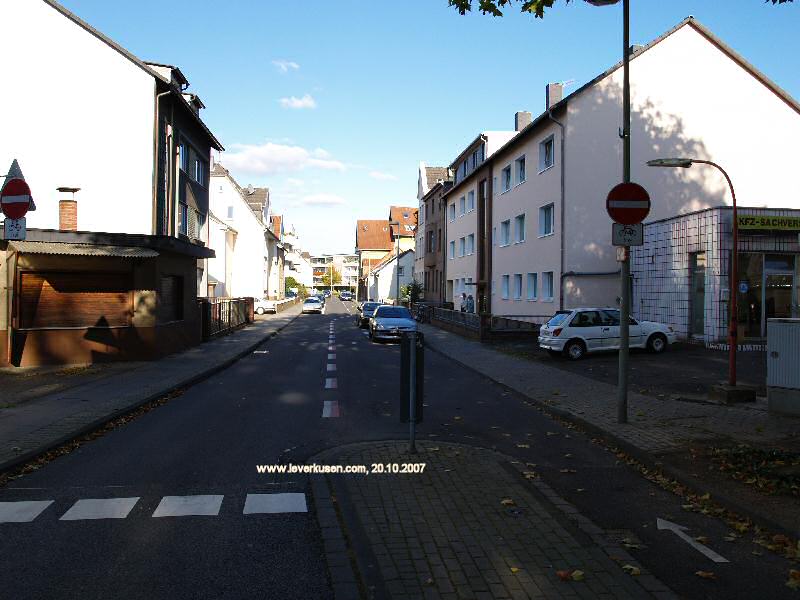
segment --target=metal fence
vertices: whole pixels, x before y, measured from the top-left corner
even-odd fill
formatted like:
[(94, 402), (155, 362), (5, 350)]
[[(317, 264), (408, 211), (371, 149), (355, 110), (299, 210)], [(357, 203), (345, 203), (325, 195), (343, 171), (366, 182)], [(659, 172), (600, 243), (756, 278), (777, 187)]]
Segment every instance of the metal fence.
[(480, 316), (474, 313), (469, 313), (439, 308), (433, 308), (433, 319), (458, 326), (471, 331), (480, 331)]
[(203, 340), (207, 340), (235, 329), (245, 324), (253, 321), (254, 299), (248, 297), (244, 298), (198, 298), (201, 311)]

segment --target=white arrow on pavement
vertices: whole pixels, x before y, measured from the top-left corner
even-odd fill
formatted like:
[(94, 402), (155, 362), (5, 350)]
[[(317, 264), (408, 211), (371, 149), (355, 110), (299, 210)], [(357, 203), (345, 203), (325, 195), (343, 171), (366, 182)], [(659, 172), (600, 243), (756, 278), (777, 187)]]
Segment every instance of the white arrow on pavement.
[(682, 539), (698, 551), (714, 562), (719, 563), (729, 563), (730, 561), (715, 552), (711, 549), (697, 541), (684, 532), (689, 529), (688, 528), (669, 521), (657, 518), (657, 530), (668, 530), (674, 532), (678, 537)]

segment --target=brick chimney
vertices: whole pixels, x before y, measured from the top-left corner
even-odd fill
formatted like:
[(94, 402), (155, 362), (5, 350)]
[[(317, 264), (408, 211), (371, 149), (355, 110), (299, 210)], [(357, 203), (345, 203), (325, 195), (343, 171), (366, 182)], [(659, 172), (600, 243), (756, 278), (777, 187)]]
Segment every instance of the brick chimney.
[(81, 188), (64, 187), (60, 187), (56, 189), (64, 195), (71, 194), (68, 196), (63, 196), (59, 200), (59, 229), (62, 231), (77, 231), (77, 201), (74, 194)]
[(519, 132), (532, 122), (532, 113), (525, 111), (520, 111), (515, 113), (515, 131)]
[(563, 99), (563, 91), (564, 85), (561, 83), (549, 83), (546, 87), (546, 109), (548, 110)]

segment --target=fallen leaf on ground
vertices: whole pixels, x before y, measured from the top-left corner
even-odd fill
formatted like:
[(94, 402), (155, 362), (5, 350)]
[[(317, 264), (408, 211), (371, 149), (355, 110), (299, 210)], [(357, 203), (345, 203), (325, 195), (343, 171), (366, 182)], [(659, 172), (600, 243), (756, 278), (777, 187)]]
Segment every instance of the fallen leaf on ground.
[(564, 468), (566, 469), (560, 469), (561, 474), (562, 473), (569, 474), (573, 474), (577, 472), (576, 470), (572, 469), (568, 469)]
[(696, 541), (702, 544), (708, 544), (709, 542), (709, 538), (705, 536), (698, 536), (694, 538), (695, 540)]
[(716, 576), (714, 572), (698, 570), (695, 573), (696, 576), (706, 579), (715, 580)]
[(790, 569), (789, 574), (789, 578), (785, 585), (791, 589), (796, 590), (800, 589), (800, 571), (794, 569)]
[(527, 462), (525, 463), (527, 467), (534, 468), (538, 466), (536, 465), (538, 464), (534, 463)]
[(641, 570), (637, 567), (629, 564), (625, 564), (622, 568), (625, 572), (632, 576), (637, 576), (641, 574)]
[(505, 437), (511, 437), (511, 434), (509, 433), (503, 433), (501, 434)]
[(561, 581), (569, 581), (571, 578), (572, 573), (570, 571), (566, 570), (560, 570), (556, 571), (556, 573), (557, 577), (558, 576)]
[(517, 567), (510, 567), (510, 570), (512, 574), (515, 574), (519, 572), (521, 570)]
[(530, 446), (529, 444), (519, 443), (515, 445), (519, 448), (530, 448)]
[(728, 535), (723, 538), (725, 541), (732, 542), (736, 541), (739, 538), (735, 535), (733, 534), (729, 534), (731, 535)]
[(554, 432), (548, 431), (546, 433), (547, 436), (551, 436), (558, 435), (558, 432)]
[(571, 577), (573, 581), (582, 581), (585, 579), (585, 575), (583, 571), (579, 570), (574, 570)]
[(430, 586), (434, 585), (434, 581), (432, 578), (428, 578), (425, 580), (425, 584)]
[(538, 477), (538, 473), (531, 471), (527, 471), (523, 472), (523, 474), (526, 479), (534, 479)]
[(585, 488), (578, 488), (577, 487), (576, 492), (582, 492), (586, 491)]
[(462, 417), (460, 416), (456, 416), (455, 415), (454, 420), (462, 420)]
[(572, 458), (573, 456), (573, 454), (569, 453), (565, 454), (564, 453), (564, 458)]
[(498, 426), (491, 426), (490, 429), (500, 429), (500, 427)]
[(510, 498), (505, 498), (501, 500), (501, 505), (506, 506), (515, 506), (516, 504), (514, 500)]

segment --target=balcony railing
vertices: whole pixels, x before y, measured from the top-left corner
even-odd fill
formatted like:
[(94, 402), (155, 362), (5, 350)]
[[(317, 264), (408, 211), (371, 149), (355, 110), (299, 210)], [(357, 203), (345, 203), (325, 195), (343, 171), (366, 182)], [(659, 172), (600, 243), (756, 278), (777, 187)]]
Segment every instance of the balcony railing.
[(197, 298), (201, 309), (202, 329), (202, 340), (207, 340), (235, 329), (253, 321), (254, 299), (249, 297), (243, 298)]

